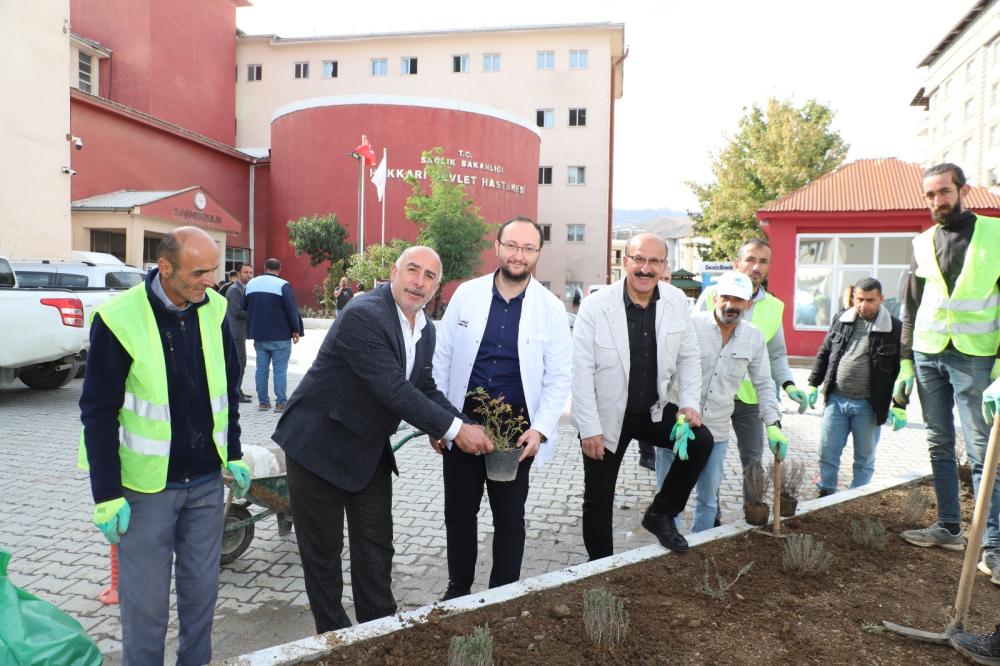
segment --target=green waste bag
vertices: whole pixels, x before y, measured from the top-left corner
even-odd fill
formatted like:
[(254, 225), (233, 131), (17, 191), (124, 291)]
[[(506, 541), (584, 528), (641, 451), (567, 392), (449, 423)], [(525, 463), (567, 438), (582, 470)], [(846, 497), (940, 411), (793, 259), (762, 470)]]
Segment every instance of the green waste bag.
[(52, 604), (14, 586), (7, 577), (7, 567), (11, 557), (10, 553), (0, 550), (0, 665), (91, 666), (103, 663), (100, 651), (78, 622)]

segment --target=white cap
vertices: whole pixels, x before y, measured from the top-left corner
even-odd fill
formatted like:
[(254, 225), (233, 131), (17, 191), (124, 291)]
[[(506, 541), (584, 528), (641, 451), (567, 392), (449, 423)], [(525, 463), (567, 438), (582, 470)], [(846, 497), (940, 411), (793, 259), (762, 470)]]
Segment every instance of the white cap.
[(727, 271), (719, 276), (715, 284), (716, 291), (716, 295), (729, 296), (733, 296), (745, 300), (749, 300), (752, 298), (753, 288), (750, 278), (744, 274), (737, 271)]

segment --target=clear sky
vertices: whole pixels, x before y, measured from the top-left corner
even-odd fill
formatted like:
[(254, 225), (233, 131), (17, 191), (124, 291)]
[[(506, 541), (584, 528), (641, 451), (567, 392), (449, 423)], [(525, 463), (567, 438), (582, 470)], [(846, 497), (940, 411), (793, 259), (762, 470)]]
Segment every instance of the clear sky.
[(625, 62), (624, 93), (616, 110), (615, 207), (692, 209), (698, 205), (685, 182), (711, 180), (711, 156), (736, 129), (743, 108), (776, 96), (800, 103), (812, 97), (836, 110), (835, 127), (851, 147), (848, 160), (866, 157), (897, 157), (922, 163), (923, 153), (914, 131), (922, 111), (908, 106), (923, 80), (917, 65), (973, 5), (972, 0), (699, 0), (618, 0), (505, 0), (501, 2), (419, 2), (394, 0), (360, 3), (326, 0), (252, 0), (255, 6), (237, 9), (237, 26), (249, 34), (276, 33), (284, 37), (519, 25), (611, 21), (624, 23), (629, 56)]

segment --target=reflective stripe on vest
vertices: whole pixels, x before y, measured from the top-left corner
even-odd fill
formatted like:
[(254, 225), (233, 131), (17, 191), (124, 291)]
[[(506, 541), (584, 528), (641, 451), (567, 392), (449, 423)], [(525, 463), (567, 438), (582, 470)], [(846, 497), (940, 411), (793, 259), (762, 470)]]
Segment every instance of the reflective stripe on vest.
[[(118, 414), (119, 426), (119, 451), (122, 485), (138, 492), (158, 492), (165, 487), (170, 454), (171, 432), (169, 394), (163, 345), (153, 311), (147, 296), (145, 282), (105, 302), (96, 311), (132, 359), (132, 363), (126, 379), (123, 404)], [(208, 291), (208, 302), (196, 309), (213, 420), (212, 438), (222, 464), (227, 461), (229, 408), (225, 358), (221, 329), (226, 314), (227, 300), (212, 291)], [(82, 430), (77, 463), (84, 469), (88, 469)]]
[(976, 356), (994, 356), (1000, 343), (1000, 291), (997, 287), (997, 281), (1000, 276), (1000, 220), (978, 215), (972, 237), (964, 259), (961, 273), (955, 283), (954, 292), (950, 293), (937, 261), (935, 247), (936, 225), (924, 231), (913, 240), (914, 257), (917, 264), (916, 275), (924, 280), (924, 291), (914, 320), (913, 349), (925, 353), (941, 353), (950, 343), (960, 352)]
[[(765, 343), (769, 342), (776, 334), (781, 325), (784, 303), (769, 293), (766, 293), (764, 300), (754, 302), (751, 313), (751, 321), (764, 335)], [(735, 398), (746, 404), (758, 404), (757, 394), (749, 378), (745, 377), (741, 383)], [(714, 286), (708, 288), (705, 302), (705, 309), (710, 310), (714, 302), (715, 290)]]

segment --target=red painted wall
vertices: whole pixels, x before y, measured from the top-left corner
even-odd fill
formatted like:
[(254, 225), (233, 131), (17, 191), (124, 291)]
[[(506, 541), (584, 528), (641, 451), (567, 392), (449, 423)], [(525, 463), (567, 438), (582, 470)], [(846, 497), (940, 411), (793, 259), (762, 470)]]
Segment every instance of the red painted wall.
[(112, 50), (111, 62), (107, 67), (108, 81), (101, 84), (101, 92), (113, 100), (229, 145), (235, 142), (235, 8), (231, 0), (71, 0), (70, 14), (74, 32), (98, 41)]
[[(199, 185), (217, 199), (243, 226), (243, 232), (229, 237), (229, 246), (249, 247), (248, 219), (249, 203), (249, 161), (152, 126), (136, 118), (106, 108), (89, 100), (71, 97), (71, 127), (73, 134), (85, 138), (84, 150), (72, 151), (72, 168), (78, 172), (72, 179), (71, 195), (73, 200), (124, 189), (143, 190), (170, 190)], [(258, 166), (255, 214), (259, 240), (268, 224), (267, 166)]]
[[(286, 222), (315, 214), (337, 213), (339, 222), (348, 228), (350, 241), (357, 243), (357, 205), (358, 161), (347, 156), (360, 142), (361, 133), (367, 134), (380, 162), (383, 147), (387, 147), (389, 168), (421, 170), (420, 152), (441, 145), (447, 157), (460, 161), (458, 150), (470, 152), (473, 160), (503, 165), (504, 174), (452, 166), (452, 174), (494, 178), (525, 186), (524, 195), (472, 184), (465, 187), (488, 223), (498, 223), (517, 215), (537, 218), (537, 173), (540, 140), (534, 132), (513, 123), (488, 116), (462, 111), (389, 105), (351, 105), (308, 109), (281, 116), (272, 123), (270, 180), (271, 186), (271, 221), (268, 232), (268, 254), (282, 260), (282, 275), (293, 284), (299, 304), (314, 304), (313, 289), (326, 275), (326, 265), (311, 269), (306, 255), (296, 258), (288, 242)], [(413, 241), (419, 231), (415, 224), (405, 218), (404, 203), (413, 191), (403, 179), (388, 178), (386, 190), (386, 241), (397, 237)], [(365, 174), (365, 245), (377, 244), (380, 239), (381, 207), (367, 168)], [(483, 272), (495, 270), (497, 264), (493, 249), (484, 252)], [(445, 289), (447, 299), (456, 283)]]
[(783, 329), (789, 356), (815, 356), (825, 336), (824, 331), (798, 330), (793, 329), (796, 258), (796, 235), (804, 233), (851, 233), (920, 232), (933, 224), (928, 211), (916, 211), (816, 213), (769, 213), (769, 225), (766, 230), (772, 249), (771, 269), (768, 280), (769, 291), (785, 303), (783, 319)]

